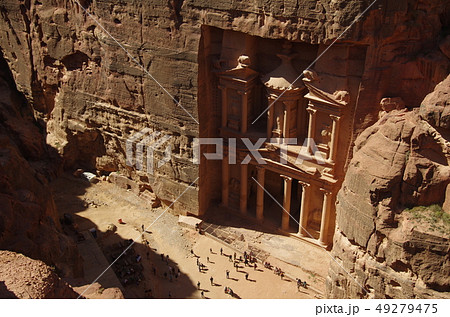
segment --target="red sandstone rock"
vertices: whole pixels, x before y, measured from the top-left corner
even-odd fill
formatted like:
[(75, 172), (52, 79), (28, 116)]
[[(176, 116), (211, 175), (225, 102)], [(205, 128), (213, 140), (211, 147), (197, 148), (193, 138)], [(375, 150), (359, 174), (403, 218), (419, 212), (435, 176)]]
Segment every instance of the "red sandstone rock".
[(41, 261), (31, 259), (21, 254), (8, 251), (0, 251), (0, 298), (40, 299), (53, 299), (57, 298), (64, 299), (76, 299), (79, 295), (70, 286), (61, 280), (53, 270)]
[[(448, 130), (438, 130), (419, 116), (419, 108), (411, 112), (394, 110), (382, 116), (378, 122), (364, 131), (357, 139), (354, 150), (354, 154), (338, 196), (337, 209), (337, 226), (332, 253), (352, 277), (342, 272), (341, 268), (332, 263), (327, 284), (328, 296), (333, 298), (354, 297), (397, 298), (450, 298), (449, 259), (449, 234), (432, 228), (422, 223), (415, 222), (411, 214), (404, 208), (416, 206), (442, 205), (450, 179), (450, 170), (448, 158)], [(421, 115), (437, 126), (445, 127), (439, 119), (446, 106), (440, 106), (442, 102), (447, 102), (448, 78), (443, 83), (439, 84), (434, 92), (426, 97), (420, 110)], [(353, 278), (366, 289), (367, 293), (353, 281)]]

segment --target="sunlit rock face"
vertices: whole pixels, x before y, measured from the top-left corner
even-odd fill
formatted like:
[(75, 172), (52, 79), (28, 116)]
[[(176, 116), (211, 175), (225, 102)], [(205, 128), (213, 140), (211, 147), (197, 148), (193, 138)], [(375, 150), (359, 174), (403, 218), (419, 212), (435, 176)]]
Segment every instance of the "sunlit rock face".
[[(241, 55), (261, 78), (280, 68), (280, 55), (287, 41), (292, 45), (292, 74), (302, 74), (306, 67), (305, 77), (322, 95), (343, 105), (333, 176), (329, 241), (337, 218), (334, 254), (339, 257), (340, 245), (347, 241), (367, 256), (377, 234), (376, 219), (381, 201), (391, 209), (381, 221), (389, 226), (399, 223), (395, 204), (408, 206), (443, 202), (442, 190), (447, 174), (442, 156), (430, 161), (421, 151), (439, 152), (440, 141), (428, 142), (429, 134), (448, 128), (446, 108), (426, 98), (419, 114), (406, 112), (420, 106), (424, 99), (449, 73), (449, 42), (450, 8), (446, 0), (402, 1), (332, 0), (263, 1), (145, 0), (141, 1), (67, 0), (33, 1), (4, 0), (0, 6), (0, 47), (18, 89), (32, 106), (36, 120), (49, 145), (61, 158), (62, 167), (69, 169), (81, 168), (102, 174), (114, 173), (111, 179), (149, 199), (149, 203), (168, 206), (176, 213), (202, 215), (222, 199), (221, 162), (202, 159), (195, 163), (194, 139), (198, 137), (220, 137), (222, 97), (218, 84), (218, 74), (235, 68)], [(142, 131), (147, 135), (157, 132), (170, 137), (165, 144), (171, 146), (171, 158), (159, 167), (166, 146), (155, 150), (154, 169), (149, 173), (146, 162), (136, 162), (136, 144), (143, 139), (135, 134)], [(360, 289), (350, 290), (350, 286), (330, 287), (329, 297), (360, 296)], [(311, 221), (320, 229), (322, 192), (317, 189), (317, 207), (311, 213)], [(437, 282), (423, 281), (426, 286), (437, 290), (445, 283), (437, 276)], [(355, 163), (363, 161), (373, 174), (364, 174)], [(127, 159), (127, 142), (134, 139), (133, 156)], [(260, 89), (257, 101), (268, 100), (264, 89)], [(335, 282), (341, 276), (335, 270), (329, 277)], [(306, 121), (296, 129), (308, 132)], [(300, 79), (296, 88), (307, 90)], [(350, 227), (350, 220), (359, 216), (354, 227)], [(333, 210), (338, 188), (337, 213)], [(329, 133), (324, 129), (320, 132), (325, 140)], [(392, 203), (383, 201), (392, 195)], [(444, 110), (435, 113), (434, 106)], [(260, 114), (255, 111), (251, 120)], [(200, 150), (214, 150), (206, 146)]]
[[(194, 137), (217, 135), (208, 114), (212, 107), (207, 73), (214, 61), (215, 42), (227, 51), (242, 38), (252, 36), (318, 45), (314, 58), (320, 54), (370, 5), (370, 1), (249, 1), (245, 2), (217, 1), (142, 1), (125, 3), (112, 1), (47, 1), (41, 2), (8, 0), (2, 3), (0, 46), (19, 88), (31, 102), (47, 131), (47, 141), (62, 154), (65, 168), (85, 167), (105, 172), (120, 171), (127, 176), (150, 187), (163, 202), (170, 203), (198, 176), (202, 176), (195, 189), (191, 188), (173, 207), (180, 213), (203, 213), (216, 197), (216, 177), (204, 176), (214, 173), (192, 163)], [(447, 20), (445, 1), (406, 2), (377, 2), (312, 67), (323, 79), (323, 88), (331, 93), (340, 90), (349, 91), (352, 100), (345, 128), (348, 147), (360, 131), (375, 121), (378, 113), (378, 101), (385, 96), (402, 97), (409, 107), (418, 106), (423, 98), (446, 74), (448, 67), (447, 47), (442, 31)], [(150, 175), (139, 172), (126, 164), (125, 140), (144, 128), (155, 129), (171, 136), (172, 160)], [(263, 57), (265, 53), (274, 56), (278, 53), (262, 45), (247, 54)], [(209, 27), (234, 31), (234, 35), (215, 38)], [(277, 63), (276, 57), (267, 56)], [(85, 8), (96, 21), (87, 15)], [(169, 95), (154, 80), (162, 85)]]
[(348, 297), (399, 298), (449, 298), (449, 248), (450, 226), (439, 218), (445, 217), (445, 210), (441, 210), (450, 180), (448, 128), (446, 124), (446, 114), (449, 110), (450, 76), (436, 87), (435, 91), (426, 96), (421, 107), (412, 111), (396, 110), (386, 113), (372, 126), (366, 129), (356, 140), (353, 157), (338, 196), (337, 209), (337, 225), (332, 253), (337, 262), (332, 263), (327, 283), (328, 295), (335, 298)]

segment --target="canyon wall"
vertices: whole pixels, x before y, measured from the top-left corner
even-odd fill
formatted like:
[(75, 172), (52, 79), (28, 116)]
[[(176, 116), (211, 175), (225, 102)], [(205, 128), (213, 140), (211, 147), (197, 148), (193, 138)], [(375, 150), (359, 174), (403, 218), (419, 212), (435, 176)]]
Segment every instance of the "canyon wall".
[(337, 208), (337, 229), (334, 236), (333, 257), (327, 282), (328, 296), (334, 298), (450, 298), (450, 210), (441, 210), (446, 194), (446, 188), (450, 181), (450, 144), (449, 140), (450, 80), (449, 75), (434, 91), (425, 98), (421, 107), (413, 111), (393, 110), (383, 114), (378, 122), (365, 130), (356, 141), (354, 153), (338, 197)]
[[(294, 42), (301, 52), (302, 45), (315, 46), (304, 53), (313, 64), (298, 65), (298, 74), (307, 66), (317, 73), (324, 92), (348, 91), (350, 100), (345, 111), (340, 143), (345, 159), (340, 162), (337, 175), (344, 182), (338, 198), (337, 223), (333, 252), (336, 259), (330, 271), (329, 297), (414, 297), (441, 296), (448, 287), (448, 248), (448, 238), (424, 228), (413, 229), (403, 209), (443, 202), (445, 185), (448, 181), (447, 158), (443, 149), (447, 117), (435, 111), (436, 105), (430, 102), (417, 110), (428, 93), (449, 74), (450, 66), (450, 6), (446, 0), (378, 0), (355, 24), (351, 23), (373, 2), (365, 0), (257, 0), (241, 1), (171, 0), (115, 1), (93, 0), (61, 0), (35, 1), (4, 0), (0, 5), (0, 48), (18, 90), (33, 109), (24, 121), (24, 113), (2, 104), (2, 131), (7, 137), (2, 139), (2, 166), (4, 218), (0, 224), (6, 248), (26, 253), (39, 252), (41, 258), (56, 259), (66, 252), (72, 257), (64, 238), (57, 234), (56, 212), (46, 188), (46, 173), (55, 173), (54, 169), (43, 170), (39, 162), (51, 156), (39, 137), (28, 137), (39, 131), (66, 169), (82, 168), (104, 174), (113, 173), (136, 181), (136, 192), (148, 190), (179, 213), (203, 214), (220, 192), (220, 173), (214, 164), (193, 164), (193, 140), (197, 137), (213, 137), (218, 135), (213, 109), (220, 109), (220, 98), (213, 95), (214, 65), (222, 58), (231, 65), (236, 54), (267, 55), (268, 61), (277, 60), (275, 48), (285, 40)], [(172, 155), (170, 161), (151, 173), (139, 170), (126, 156), (126, 141), (147, 128), (171, 137)], [(53, 234), (34, 236), (39, 230), (23, 228), (17, 222), (17, 214), (30, 219), (30, 226), (45, 227)], [(390, 110), (391, 99), (413, 111)], [(259, 46), (245, 46), (254, 38), (262, 39)], [(352, 278), (341, 271), (340, 264), (352, 274)], [(163, 150), (156, 150), (157, 158), (163, 157)], [(378, 121), (380, 109), (387, 113)], [(61, 246), (55, 252), (50, 245)], [(186, 194), (174, 202), (185, 189)], [(17, 236), (21, 231), (26, 238)]]
[[(269, 39), (281, 39), (318, 46), (317, 56), (325, 52), (312, 67), (323, 78), (324, 86), (331, 93), (337, 90), (348, 90), (352, 101), (347, 117), (344, 151), (348, 152), (346, 163), (351, 157), (350, 145), (362, 130), (376, 121), (379, 100), (384, 97), (402, 97), (409, 107), (418, 106), (423, 98), (448, 73), (448, 46), (440, 45), (445, 39), (449, 18), (447, 1), (379, 1), (340, 37), (341, 33), (370, 5), (370, 1), (311, 0), (285, 1), (205, 1), (199, 0), (93, 1), (53, 0), (44, 2), (7, 0), (0, 5), (0, 46), (20, 90), (33, 106), (42, 127), (48, 132), (47, 141), (63, 156), (65, 168), (84, 168), (106, 173), (116, 171), (138, 182), (168, 205), (184, 190), (189, 189), (173, 207), (179, 213), (203, 214), (215, 195), (216, 179), (207, 177), (212, 171), (192, 163), (193, 138), (217, 135), (207, 116), (211, 108), (207, 76), (200, 76), (209, 69), (215, 60), (203, 50), (215, 51), (213, 47), (204, 47), (206, 26)], [(153, 173), (143, 173), (126, 163), (126, 140), (146, 127), (171, 136), (172, 159)], [(198, 175), (200, 179), (192, 189), (187, 187)], [(164, 154), (157, 151), (158, 158)], [(329, 47), (338, 38), (337, 44)]]
[(34, 118), (32, 110), (26, 99), (17, 91), (6, 63), (0, 56), (0, 249), (22, 253), (31, 258), (44, 261), (47, 265), (51, 265), (58, 269), (58, 273), (62, 276), (78, 277), (82, 275), (82, 263), (75, 244), (72, 240), (62, 233), (58, 215), (48, 184), (55, 176), (55, 168), (58, 164), (58, 156), (46, 147), (44, 133)]
[(33, 260), (21, 254), (8, 251), (0, 251), (0, 298), (12, 299), (16, 298), (23, 299), (76, 299), (79, 295), (67, 283), (63, 282), (53, 270), (41, 261), (37, 260)]

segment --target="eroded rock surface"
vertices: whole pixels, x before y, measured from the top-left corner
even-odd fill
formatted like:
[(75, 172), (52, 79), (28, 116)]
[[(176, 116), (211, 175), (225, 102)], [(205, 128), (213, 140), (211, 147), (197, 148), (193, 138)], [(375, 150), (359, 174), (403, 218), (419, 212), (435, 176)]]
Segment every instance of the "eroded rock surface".
[[(212, 80), (205, 72), (210, 72), (219, 55), (247, 54), (276, 64), (276, 52), (270, 47), (281, 47), (280, 43), (246, 49), (251, 36), (274, 40), (287, 40), (316, 46), (314, 55), (304, 49), (302, 54), (309, 62), (299, 66), (299, 73), (322, 52), (327, 51), (314, 66), (330, 93), (340, 90), (349, 91), (351, 101), (342, 131), (343, 142), (349, 146), (362, 130), (376, 121), (379, 108), (372, 102), (388, 96), (400, 97), (410, 106), (418, 106), (423, 97), (449, 73), (448, 42), (443, 30), (449, 25), (448, 6), (445, 0), (407, 1), (379, 1), (328, 50), (328, 46), (373, 2), (364, 0), (336, 0), (205, 1), (201, 0), (171, 1), (148, 0), (135, 2), (103, 1), (79, 1), (102, 26), (97, 25), (74, 1), (29, 1), (5, 0), (0, 6), (0, 45), (18, 86), (46, 124), (47, 140), (63, 157), (65, 167), (98, 170), (103, 173), (119, 171), (125, 176), (149, 187), (163, 203), (170, 204), (200, 175), (197, 188), (190, 188), (173, 206), (178, 213), (203, 214), (211, 199), (217, 199), (217, 180), (192, 162), (193, 138), (198, 137), (216, 137), (213, 110), (219, 97), (214, 95), (209, 86)], [(149, 176), (141, 174), (126, 163), (126, 140), (145, 128), (150, 128), (171, 136), (172, 160)], [(215, 38), (218, 29), (225, 30), (223, 38)], [(164, 87), (165, 91), (147, 74), (151, 74)], [(214, 51), (222, 44), (222, 53)], [(124, 53), (119, 43), (129, 52)], [(105, 33), (103, 26), (114, 38)]]
[(43, 134), (35, 120), (28, 103), (16, 89), (4, 60), (0, 57), (0, 204), (0, 248), (22, 253), (31, 258), (41, 260), (50, 265), (54, 265), (63, 276), (80, 276), (82, 272), (80, 259), (74, 242), (62, 233), (57, 212), (48, 185), (48, 181), (55, 176), (52, 156), (46, 147)]
[(448, 110), (449, 77), (437, 86), (435, 91), (426, 97), (421, 108), (414, 111), (394, 110), (386, 114), (374, 125), (364, 131), (357, 139), (354, 150), (354, 155), (347, 172), (342, 188), (338, 194), (337, 211), (337, 230), (334, 237), (333, 255), (346, 272), (336, 263), (332, 262), (328, 280), (328, 295), (333, 298), (358, 297), (393, 298), (450, 298), (449, 233), (447, 228), (437, 228), (426, 225), (427, 220), (421, 217), (419, 221), (414, 221), (409, 208), (416, 206), (442, 205), (446, 196), (446, 188), (450, 181), (448, 130), (445, 125), (445, 114)]
[(8, 251), (0, 251), (0, 298), (40, 299), (76, 299), (79, 295), (68, 284), (61, 280), (53, 270), (41, 261), (31, 259), (21, 254)]

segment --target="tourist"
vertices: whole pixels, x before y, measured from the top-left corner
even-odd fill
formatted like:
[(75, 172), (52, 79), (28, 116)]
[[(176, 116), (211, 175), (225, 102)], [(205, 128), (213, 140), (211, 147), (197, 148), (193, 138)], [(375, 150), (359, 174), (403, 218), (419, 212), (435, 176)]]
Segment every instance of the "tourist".
[(249, 275), (246, 271), (245, 276), (246, 280), (248, 280), (248, 277)]
[(156, 267), (152, 266), (153, 270), (153, 273), (156, 277)]
[(226, 278), (229, 279), (229, 272), (230, 274), (229, 270), (226, 270)]
[(197, 284), (197, 289), (200, 289), (200, 285), (201, 285), (199, 280)]
[(213, 277), (211, 275), (210, 280), (211, 285), (214, 285)]
[(209, 249), (209, 250), (211, 254), (213, 253), (212, 248)]
[(238, 263), (235, 262), (234, 264), (236, 271), (237, 273), (238, 271)]
[(233, 258), (235, 262), (236, 258), (236, 252), (234, 252), (234, 258)]
[(301, 285), (302, 287), (302, 283), (301, 279), (297, 278), (296, 281), (297, 279), (297, 288), (299, 292)]
[(254, 270), (257, 270), (257, 264), (255, 262), (254, 266)]
[(164, 263), (164, 254), (159, 255), (161, 256), (161, 259)]
[(207, 263), (210, 263), (209, 257), (207, 257)]
[(229, 262), (233, 262), (232, 257), (232, 255), (229, 255)]
[(143, 223), (141, 226), (142, 230), (142, 232), (145, 232), (145, 228)]
[(223, 255), (223, 250), (224, 249), (220, 248), (220, 254)]
[(169, 261), (169, 255), (167, 255), (166, 258), (166, 262), (168, 265)]
[(205, 292), (201, 291), (201, 298), (205, 299), (203, 298), (205, 298), (204, 293)]

